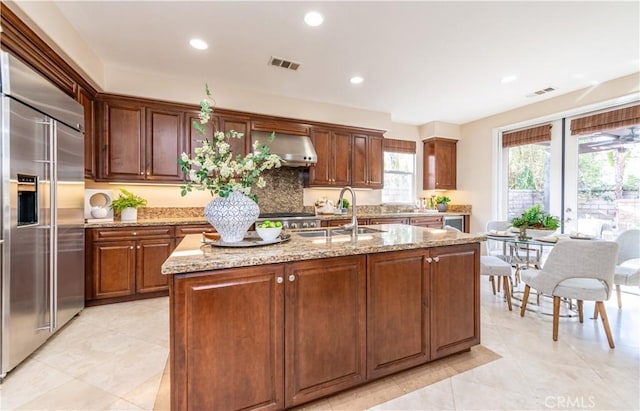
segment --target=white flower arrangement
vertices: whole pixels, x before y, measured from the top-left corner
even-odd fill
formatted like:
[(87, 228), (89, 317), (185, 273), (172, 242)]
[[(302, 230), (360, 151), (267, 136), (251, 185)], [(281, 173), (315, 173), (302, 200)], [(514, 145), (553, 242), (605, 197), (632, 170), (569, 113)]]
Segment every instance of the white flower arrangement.
[[(226, 198), (234, 191), (239, 191), (251, 198), (257, 203), (257, 196), (251, 193), (251, 189), (254, 184), (259, 188), (263, 188), (265, 184), (262, 174), (264, 170), (281, 167), (281, 158), (277, 155), (270, 153), (268, 146), (257, 141), (253, 145), (253, 152), (243, 157), (239, 154), (235, 155), (230, 149), (229, 138), (244, 138), (243, 134), (232, 130), (226, 133), (218, 131), (214, 132), (212, 140), (205, 138), (201, 141), (202, 145), (194, 149), (194, 158), (183, 152), (177, 162), (188, 177), (181, 188), (181, 195), (184, 196), (194, 189), (201, 190), (208, 190), (211, 194)], [(208, 86), (204, 86), (207, 98), (200, 103), (199, 121), (194, 121), (193, 125), (203, 137), (206, 129), (205, 125), (209, 122), (213, 111), (211, 96)], [(272, 133), (271, 139), (275, 138)]]

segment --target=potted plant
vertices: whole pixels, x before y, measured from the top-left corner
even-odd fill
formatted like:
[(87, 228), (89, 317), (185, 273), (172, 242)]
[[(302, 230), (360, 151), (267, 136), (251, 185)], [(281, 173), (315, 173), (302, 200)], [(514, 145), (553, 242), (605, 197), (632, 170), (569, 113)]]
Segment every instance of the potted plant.
[(436, 208), (441, 212), (446, 212), (448, 208), (448, 204), (451, 200), (449, 197), (445, 196), (438, 196), (435, 198)]
[(345, 198), (343, 198), (341, 204), (339, 203), (338, 202), (336, 206), (337, 208), (342, 214), (346, 213), (350, 205), (349, 201)]
[(125, 189), (120, 189), (121, 192), (118, 197), (111, 202), (110, 206), (113, 211), (121, 214), (121, 221), (137, 221), (137, 208), (141, 206), (145, 206), (148, 201), (132, 193)]
[(560, 225), (559, 219), (551, 215), (542, 209), (541, 205), (537, 204), (523, 212), (520, 217), (515, 217), (511, 222), (513, 227), (520, 229), (520, 239), (527, 239), (527, 230), (529, 230), (531, 235), (531, 230), (542, 230), (542, 232), (535, 232), (536, 236), (546, 235), (558, 229)]

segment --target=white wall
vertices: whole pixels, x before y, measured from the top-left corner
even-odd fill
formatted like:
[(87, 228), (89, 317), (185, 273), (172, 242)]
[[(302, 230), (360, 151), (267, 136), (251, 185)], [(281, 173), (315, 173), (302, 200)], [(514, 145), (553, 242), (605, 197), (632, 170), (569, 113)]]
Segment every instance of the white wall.
[(494, 154), (493, 145), (493, 137), (499, 128), (536, 119), (548, 120), (554, 117), (560, 117), (562, 113), (573, 112), (581, 108), (588, 109), (589, 106), (610, 101), (613, 106), (617, 99), (621, 100), (627, 96), (640, 93), (640, 78), (638, 73), (631, 75), (600, 84), (600, 85), (574, 92), (465, 124), (461, 126), (461, 139), (458, 143), (457, 194), (457, 203), (473, 205), (471, 220), (471, 232), (483, 231), (486, 222), (494, 217), (493, 213), (496, 208), (492, 194)]

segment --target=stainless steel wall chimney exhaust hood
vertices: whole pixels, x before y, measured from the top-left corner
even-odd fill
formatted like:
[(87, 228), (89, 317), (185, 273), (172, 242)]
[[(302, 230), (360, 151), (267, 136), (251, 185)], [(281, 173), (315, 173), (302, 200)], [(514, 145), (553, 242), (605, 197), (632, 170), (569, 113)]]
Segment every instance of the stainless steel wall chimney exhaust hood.
[(252, 147), (256, 140), (267, 145), (270, 149), (271, 153), (279, 155), (284, 160), (282, 165), (289, 167), (306, 167), (317, 163), (317, 154), (309, 136), (294, 135), (275, 132), (275, 137), (273, 141), (269, 142), (271, 132), (255, 131), (251, 131), (251, 139)]

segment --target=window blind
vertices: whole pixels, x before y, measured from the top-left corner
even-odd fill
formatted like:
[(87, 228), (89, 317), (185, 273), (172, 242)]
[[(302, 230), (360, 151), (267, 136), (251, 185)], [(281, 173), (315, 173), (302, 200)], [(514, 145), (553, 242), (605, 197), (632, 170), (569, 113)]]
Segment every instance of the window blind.
[(640, 124), (640, 105), (627, 107), (587, 116), (571, 120), (571, 135), (579, 135), (590, 134), (595, 132), (613, 129)]
[(504, 148), (517, 146), (537, 143), (551, 140), (551, 124), (546, 124), (544, 125), (538, 126), (520, 130), (505, 132), (502, 136), (502, 145)]
[(408, 153), (412, 154), (416, 154), (416, 142), (414, 141), (399, 140), (397, 139), (383, 138), (383, 150), (387, 152)]

